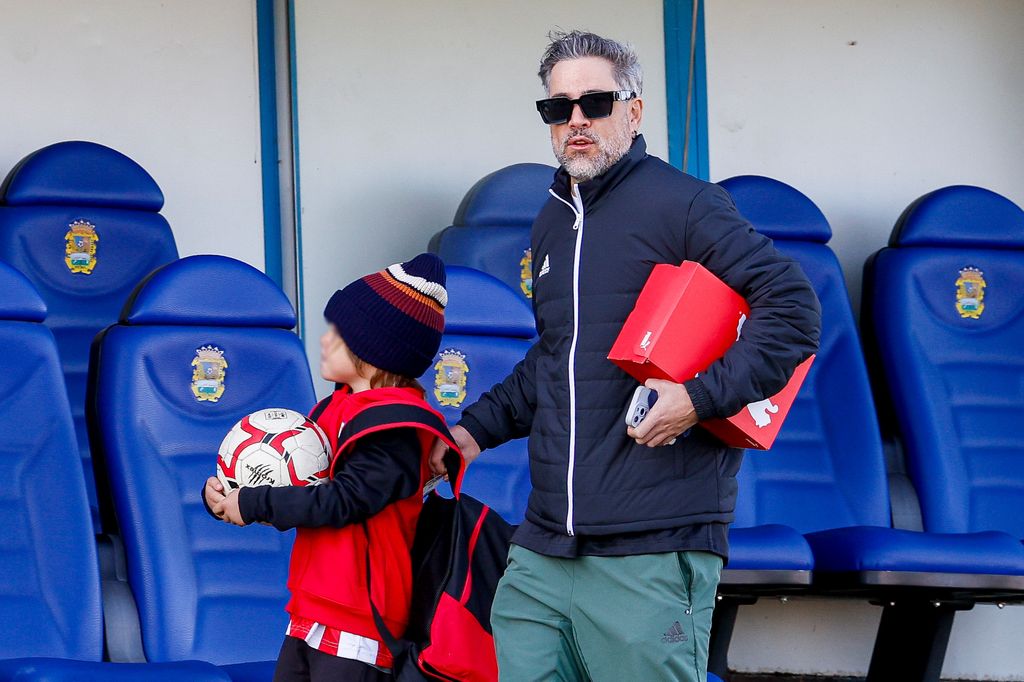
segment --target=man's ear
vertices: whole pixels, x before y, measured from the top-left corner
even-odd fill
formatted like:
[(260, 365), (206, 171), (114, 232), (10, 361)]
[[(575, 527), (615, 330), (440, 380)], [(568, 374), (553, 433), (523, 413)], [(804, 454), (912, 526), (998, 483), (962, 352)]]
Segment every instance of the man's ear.
[(643, 100), (639, 97), (629, 101), (629, 110), (628, 115), (631, 128), (634, 132), (638, 132), (642, 120), (643, 110)]

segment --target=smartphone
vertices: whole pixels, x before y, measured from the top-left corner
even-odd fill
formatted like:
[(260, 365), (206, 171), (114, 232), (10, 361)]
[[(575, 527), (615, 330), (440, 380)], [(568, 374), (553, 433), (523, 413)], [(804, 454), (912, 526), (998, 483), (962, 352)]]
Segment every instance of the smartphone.
[(625, 416), (625, 422), (628, 427), (636, 428), (643, 420), (647, 415), (657, 400), (658, 396), (657, 392), (644, 386), (638, 386), (634, 392)]

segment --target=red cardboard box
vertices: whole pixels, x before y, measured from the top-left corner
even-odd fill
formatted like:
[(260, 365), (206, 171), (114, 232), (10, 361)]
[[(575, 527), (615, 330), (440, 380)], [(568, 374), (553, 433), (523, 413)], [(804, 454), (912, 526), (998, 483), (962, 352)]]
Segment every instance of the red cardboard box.
[(739, 336), (738, 329), (749, 313), (749, 307), (744, 299), (701, 265), (685, 260), (680, 266), (661, 264), (655, 266), (608, 355), (610, 360), (643, 383), (648, 377), (682, 382), (705, 370), (712, 362), (723, 355)]
[(764, 450), (769, 449), (777, 436), (795, 398), (815, 358), (813, 355), (797, 366), (787, 385), (778, 393), (766, 399), (749, 404), (737, 414), (725, 419), (716, 419), (704, 421), (700, 425), (730, 446)]
[[(738, 338), (750, 308), (742, 297), (697, 262), (685, 261), (679, 266), (660, 264), (655, 266), (613, 346), (607, 358), (643, 383), (648, 378), (666, 379), (680, 383), (698, 374), (723, 355)], [(731, 447), (762, 449), (770, 448), (813, 361), (813, 356), (799, 365), (786, 387), (774, 396), (748, 405), (736, 415), (725, 419), (709, 420), (700, 424)]]

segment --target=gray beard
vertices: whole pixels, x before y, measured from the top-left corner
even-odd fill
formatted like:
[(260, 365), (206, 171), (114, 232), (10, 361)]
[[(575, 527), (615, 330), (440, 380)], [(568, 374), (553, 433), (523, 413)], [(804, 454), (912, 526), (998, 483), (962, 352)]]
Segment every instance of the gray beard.
[[(552, 142), (553, 154), (570, 176), (579, 182), (586, 182), (604, 173), (627, 153), (632, 143), (632, 137), (627, 127), (624, 127), (615, 134), (605, 139), (601, 138), (591, 131), (587, 130), (571, 130), (560, 147)], [(593, 157), (579, 156), (569, 153), (568, 140), (575, 136), (585, 136), (597, 146), (598, 154)]]

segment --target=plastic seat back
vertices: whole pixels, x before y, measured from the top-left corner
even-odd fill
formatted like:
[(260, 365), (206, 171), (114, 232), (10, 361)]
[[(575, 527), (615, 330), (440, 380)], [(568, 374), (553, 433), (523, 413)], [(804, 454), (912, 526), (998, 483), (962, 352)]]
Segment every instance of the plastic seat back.
[(69, 405), (53, 335), (43, 324), (47, 307), (28, 279), (9, 266), (0, 262), (0, 346), (5, 350), (0, 358), (0, 419), (8, 428), (0, 452), (0, 525), (5, 529), (0, 544), (0, 659), (41, 656), (101, 661), (103, 642), (100, 585), (94, 536)]
[(530, 250), (530, 231), (533, 221), (549, 197), (548, 190), (552, 182), (555, 169), (543, 164), (523, 163), (509, 166), (485, 176), (467, 192), (456, 213), (452, 226), (434, 235), (428, 247), (448, 264), (468, 267), (492, 274), (526, 299), (532, 298), (532, 256)]
[(9, 173), (0, 192), (0, 258), (25, 274), (38, 290), (50, 310), (46, 322), (56, 337), (75, 424), (93, 517), (99, 521), (98, 506), (84, 417), (87, 369), (90, 345), (96, 333), (114, 322), (130, 292), (150, 271), (178, 257), (174, 240), (166, 220), (159, 214), (164, 198), (155, 181), (141, 166), (115, 150), (89, 142), (71, 141), (50, 145), (27, 156)]
[[(448, 306), (446, 310), (445, 331), (435, 363), (421, 380), (431, 403), (439, 409), (449, 424), (458, 423), (463, 407), (473, 404), (479, 396), (504, 379), (525, 356), (535, 333), (531, 307), (502, 282), (484, 272), (452, 265), (447, 270)], [(467, 470), (463, 490), (489, 505), (510, 523), (517, 524), (523, 520), (530, 490), (529, 467), (525, 438), (508, 442), (481, 455)]]
[(215, 472), (216, 452), (223, 437), (239, 418), (260, 408), (279, 407), (306, 413), (315, 401), (304, 345), (292, 331), (296, 315), (284, 293), (262, 273), (241, 262), (221, 256), (191, 256), (160, 268), (135, 290), (118, 323), (105, 330), (95, 344), (90, 408), (96, 427), (96, 457), (106, 465), (127, 557), (129, 583), (138, 604), (145, 654), (150, 661), (202, 660), (222, 664), (275, 659), (288, 620), (285, 612), (287, 567), (293, 535), (262, 526), (237, 528), (210, 517), (200, 500), (204, 481)]
[(780, 181), (760, 176), (738, 176), (718, 183), (730, 192), (739, 210), (759, 232), (771, 238), (779, 251), (797, 261), (815, 289), (822, 308), (822, 333), (817, 357), (770, 452), (748, 452), (739, 475), (740, 488), (735, 525), (739, 527), (781, 523), (803, 533), (855, 525), (890, 526), (890, 509), (882, 445), (865, 365), (840, 264), (828, 244), (832, 231), (819, 208), (801, 192)]
[(871, 257), (865, 271), (864, 319), (869, 322), (869, 342), (880, 363), (893, 405), (910, 474), (920, 499), (923, 527), (927, 531), (951, 533), (998, 530), (1024, 539), (1024, 211), (1004, 197), (976, 186), (951, 186), (928, 193), (910, 205), (895, 224), (888, 246)]

